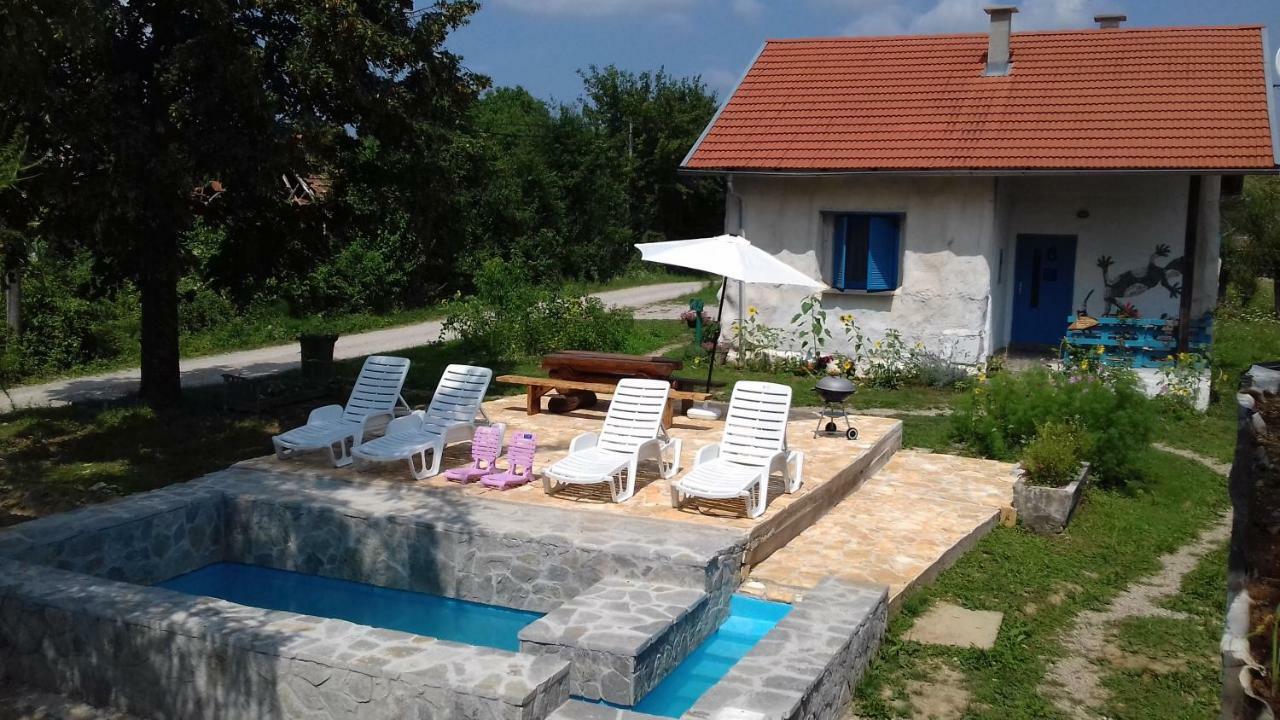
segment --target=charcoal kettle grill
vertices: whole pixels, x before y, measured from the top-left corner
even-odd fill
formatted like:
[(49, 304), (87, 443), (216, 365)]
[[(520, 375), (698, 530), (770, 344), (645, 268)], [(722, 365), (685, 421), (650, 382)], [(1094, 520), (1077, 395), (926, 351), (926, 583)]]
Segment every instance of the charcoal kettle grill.
[[(822, 399), (823, 403), (813, 437), (845, 437), (850, 440), (858, 439), (858, 430), (852, 425), (846, 402), (855, 393), (855, 386), (848, 379), (833, 375), (827, 375), (816, 384), (815, 390)], [(845, 429), (841, 430), (836, 421), (842, 417), (844, 421)]]

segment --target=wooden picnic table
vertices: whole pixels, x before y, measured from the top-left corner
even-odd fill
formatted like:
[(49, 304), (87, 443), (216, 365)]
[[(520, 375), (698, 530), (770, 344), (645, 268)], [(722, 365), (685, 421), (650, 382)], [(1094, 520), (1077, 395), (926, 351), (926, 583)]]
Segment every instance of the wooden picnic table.
[[(497, 378), (499, 382), (528, 386), (526, 408), (527, 415), (536, 415), (542, 412), (541, 398), (553, 390), (563, 393), (567, 391), (584, 391), (594, 393), (611, 394), (615, 391), (617, 382), (598, 382), (571, 380), (558, 378), (523, 376), (518, 375), (504, 375)], [(676, 404), (710, 399), (709, 393), (678, 390), (672, 389), (669, 394), (663, 417), (663, 427), (669, 428), (674, 420)]]
[(683, 367), (680, 361), (660, 356), (644, 356), (584, 351), (562, 351), (544, 355), (540, 366), (552, 377), (589, 381), (595, 379), (605, 380), (624, 378), (640, 378), (670, 380), (672, 374)]
[[(605, 383), (611, 387), (623, 378), (637, 378), (663, 380), (671, 383), (673, 388), (679, 389), (679, 384), (670, 377), (683, 366), (680, 361), (656, 355), (645, 356), (588, 351), (566, 350), (548, 354), (543, 357), (541, 365), (551, 378), (592, 383)], [(586, 389), (576, 389), (565, 385), (556, 387), (560, 393), (549, 400), (547, 409), (552, 412), (562, 413), (580, 409), (589, 409), (597, 403), (596, 391)]]

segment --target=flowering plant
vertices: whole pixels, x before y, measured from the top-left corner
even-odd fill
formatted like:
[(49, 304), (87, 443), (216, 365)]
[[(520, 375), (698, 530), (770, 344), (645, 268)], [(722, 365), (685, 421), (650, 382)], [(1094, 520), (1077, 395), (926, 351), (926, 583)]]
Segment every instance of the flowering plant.
[(1115, 314), (1115, 317), (1123, 319), (1137, 319), (1141, 317), (1140, 311), (1130, 302), (1126, 302), (1118, 308)]
[(1166, 358), (1166, 364), (1161, 367), (1159, 374), (1158, 397), (1182, 410), (1189, 410), (1194, 408), (1201, 375), (1208, 366), (1207, 360), (1198, 353), (1181, 352)]

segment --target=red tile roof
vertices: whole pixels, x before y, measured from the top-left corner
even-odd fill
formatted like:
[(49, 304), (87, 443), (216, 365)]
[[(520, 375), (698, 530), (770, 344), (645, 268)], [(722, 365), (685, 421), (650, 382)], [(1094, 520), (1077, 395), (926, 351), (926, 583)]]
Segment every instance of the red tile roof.
[(770, 40), (686, 162), (685, 168), (707, 170), (845, 171), (1217, 169), (1275, 169), (1267, 95), (1269, 88), (1260, 26), (1027, 32), (1012, 34), (1012, 68), (1008, 77), (984, 77), (987, 34)]

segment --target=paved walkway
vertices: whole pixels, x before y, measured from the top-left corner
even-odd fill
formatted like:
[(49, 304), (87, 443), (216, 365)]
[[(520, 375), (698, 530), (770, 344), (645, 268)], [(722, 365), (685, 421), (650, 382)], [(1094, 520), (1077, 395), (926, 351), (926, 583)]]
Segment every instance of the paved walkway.
[(753, 569), (743, 591), (789, 602), (829, 575), (856, 582), (889, 585), (891, 605), (895, 605), (909, 589), (931, 581), (995, 526), (1012, 503), (1013, 465), (994, 461), (900, 450), (888, 464), (796, 538)]
[[(0, 393), (0, 414), (18, 408), (116, 399), (138, 391), (141, 370), (135, 368), (120, 371), (13, 388), (7, 398)], [(181, 361), (182, 383), (185, 388), (220, 383), (222, 373), (235, 372), (251, 375), (273, 374), (297, 368), (299, 364), (299, 348), (296, 342), (289, 344), (187, 359)], [(442, 321), (433, 320), (420, 323), (340, 337), (335, 348), (335, 359), (345, 359), (421, 345), (439, 340)], [(667, 301), (696, 292), (702, 287), (702, 282), (682, 282), (643, 286), (592, 294), (613, 307), (636, 308)]]

